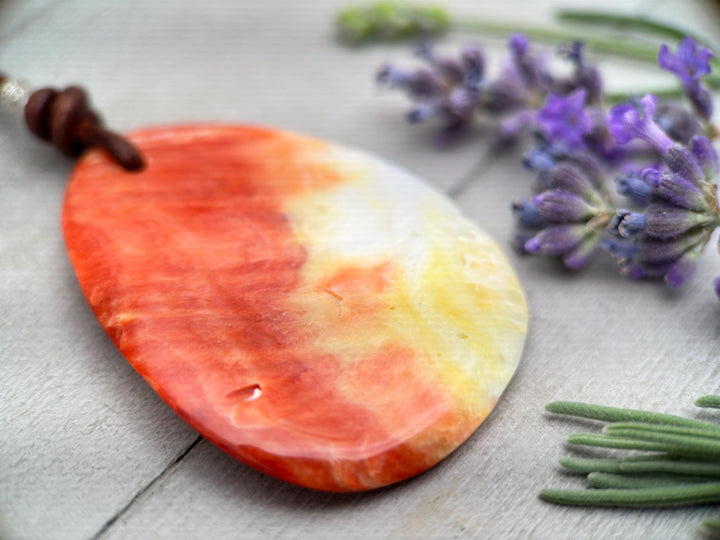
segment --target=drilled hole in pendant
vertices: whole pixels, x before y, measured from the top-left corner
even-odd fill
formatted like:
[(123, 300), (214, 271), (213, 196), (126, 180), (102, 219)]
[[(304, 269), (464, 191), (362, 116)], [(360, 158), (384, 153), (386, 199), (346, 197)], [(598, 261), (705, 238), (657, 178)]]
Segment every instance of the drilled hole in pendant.
[(253, 401), (259, 398), (262, 394), (262, 390), (260, 385), (256, 383), (256, 384), (249, 385), (235, 390), (228, 393), (226, 397), (230, 399), (244, 401), (248, 402)]

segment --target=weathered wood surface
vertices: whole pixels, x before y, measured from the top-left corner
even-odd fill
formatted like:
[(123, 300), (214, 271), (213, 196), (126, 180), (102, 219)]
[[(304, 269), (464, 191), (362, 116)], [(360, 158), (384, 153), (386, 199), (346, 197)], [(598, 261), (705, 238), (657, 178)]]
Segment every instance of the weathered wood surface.
[[(593, 510), (556, 507), (537, 500), (542, 487), (582, 485), (581, 481), (560, 473), (557, 458), (566, 453), (562, 438), (582, 426), (548, 417), (542, 407), (551, 400), (572, 399), (693, 415), (693, 398), (720, 389), (717, 353), (720, 308), (710, 285), (720, 266), (711, 246), (695, 279), (679, 294), (654, 285), (627, 283), (599, 263), (580, 276), (567, 275), (554, 265), (518, 258), (509, 247), (512, 220), (508, 208), (511, 199), (526, 196), (530, 178), (512, 156), (476, 167), (484, 146), (478, 141), (439, 153), (429, 148), (429, 130), (403, 124), (404, 99), (377, 91), (372, 80), (377, 65), (385, 60), (410, 61), (405, 46), (348, 49), (335, 43), (330, 21), (343, 0), (292, 2), (175, 1), (5, 0), (0, 5), (0, 67), (9, 74), (27, 78), (33, 86), (83, 83), (110, 126), (121, 130), (182, 121), (233, 121), (277, 126), (366, 148), (451, 192), (468, 215), (496, 237), (514, 263), (526, 289), (531, 311), (530, 332), (522, 364), (490, 420), (447, 460), (422, 476), (376, 492), (340, 495), (308, 491), (265, 476), (237, 462), (195, 434), (130, 367), (103, 332), (83, 298), (64, 250), (59, 215), (71, 163), (26, 134), (15, 117), (0, 116), (0, 485), (0, 537), (5, 538), (368, 538), (520, 538), (694, 538), (699, 520), (715, 508), (644, 511)], [(713, 34), (719, 19), (709, 3), (653, 2), (605, 2), (602, 8), (648, 12)], [(492, 6), (460, 0), (446, 3), (454, 12), (541, 22), (550, 20), (555, 2), (510, 1)], [(614, 88), (667, 80), (636, 64), (605, 60)], [(497, 54), (502, 43), (483, 40)], [(448, 42), (449, 48), (465, 41), (458, 35)]]

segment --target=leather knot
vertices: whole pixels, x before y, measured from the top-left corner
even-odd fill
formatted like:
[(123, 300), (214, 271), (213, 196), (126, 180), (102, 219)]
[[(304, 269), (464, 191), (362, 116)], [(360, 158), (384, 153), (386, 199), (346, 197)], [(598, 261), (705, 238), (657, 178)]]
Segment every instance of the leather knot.
[(138, 171), (144, 167), (144, 160), (138, 149), (126, 139), (117, 134), (103, 128), (97, 115), (90, 109), (85, 92), (79, 87), (71, 86), (60, 91), (50, 88), (43, 88), (36, 91), (30, 96), (24, 110), (25, 121), (30, 131), (39, 138), (50, 142), (66, 155), (77, 157), (87, 149), (93, 147), (101, 147), (121, 166), (129, 171)]

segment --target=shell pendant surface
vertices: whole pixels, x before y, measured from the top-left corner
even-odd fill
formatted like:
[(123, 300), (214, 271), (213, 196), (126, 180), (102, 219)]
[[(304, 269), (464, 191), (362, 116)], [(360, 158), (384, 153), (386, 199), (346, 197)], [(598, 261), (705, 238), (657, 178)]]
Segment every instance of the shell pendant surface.
[(408, 478), (431, 467), (459, 446), (484, 421), (512, 376), (521, 355), (527, 324), (526, 302), (516, 276), (498, 246), (440, 194), (402, 170), (357, 151), (281, 131), (240, 126), (201, 125), (144, 130), (128, 136), (144, 153), (149, 166), (140, 174), (127, 174), (97, 151), (85, 155), (73, 173), (65, 201), (63, 224), (69, 254), (83, 291), (100, 322), (125, 357), (170, 406), (203, 436), (247, 465), (284, 480), (319, 490), (349, 491), (375, 488)]

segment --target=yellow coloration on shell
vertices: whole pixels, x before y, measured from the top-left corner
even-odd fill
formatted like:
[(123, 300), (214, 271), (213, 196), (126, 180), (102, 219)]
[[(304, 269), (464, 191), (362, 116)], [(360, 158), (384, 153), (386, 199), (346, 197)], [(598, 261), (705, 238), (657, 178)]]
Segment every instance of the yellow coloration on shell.
[[(354, 151), (333, 147), (329, 156), (316, 157), (342, 169), (347, 181), (324, 190), (310, 192), (288, 201), (285, 207), (297, 240), (307, 249), (308, 257), (302, 272), (303, 283), (293, 295), (298, 306), (303, 306), (308, 328), (315, 328), (317, 337), (312, 346), (347, 363), (358, 362), (367, 352), (398, 344), (412, 348), (418, 355), (417, 367), (446, 389), (464, 415), (482, 420), (491, 410), (513, 374), (522, 350), (528, 315), (522, 289), (510, 265), (495, 242), (461, 214), (449, 200), (401, 170)], [(383, 265), (387, 286), (378, 292), (356, 290), (347, 295), (326, 285), (329, 274), (346, 266), (364, 270), (370, 275)], [(307, 296), (318, 296), (318, 301), (309, 301)]]

